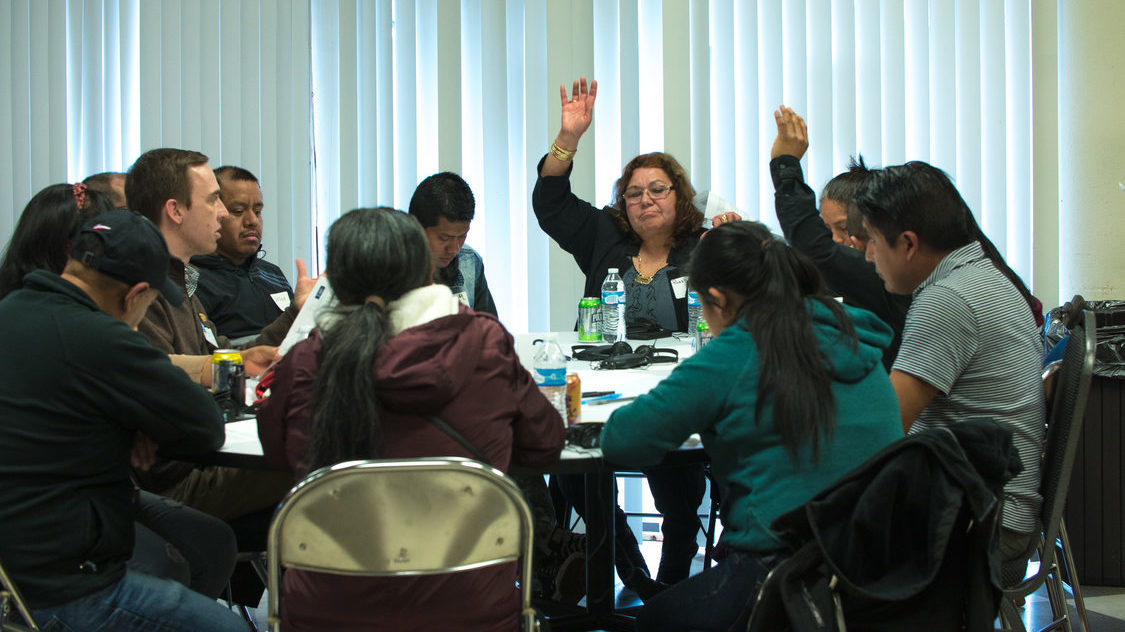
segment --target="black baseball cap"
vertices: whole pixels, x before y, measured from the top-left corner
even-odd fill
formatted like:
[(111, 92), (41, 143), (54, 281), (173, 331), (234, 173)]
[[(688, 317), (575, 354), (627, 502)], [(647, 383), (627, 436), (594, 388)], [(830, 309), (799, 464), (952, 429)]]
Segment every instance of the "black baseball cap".
[(159, 230), (150, 220), (136, 212), (128, 210), (113, 210), (100, 213), (83, 224), (79, 234), (96, 234), (102, 241), (104, 248), (100, 256), (91, 251), (72, 248), (70, 255), (72, 259), (131, 286), (146, 281), (153, 288), (158, 289), (174, 307), (182, 304), (183, 290), (168, 278), (170, 255), (165, 241)]

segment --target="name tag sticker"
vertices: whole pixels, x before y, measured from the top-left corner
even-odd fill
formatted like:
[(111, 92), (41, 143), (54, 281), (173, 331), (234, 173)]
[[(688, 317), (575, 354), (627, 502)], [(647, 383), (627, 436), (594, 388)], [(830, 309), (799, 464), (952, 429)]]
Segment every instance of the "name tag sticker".
[(463, 304), (468, 307), (471, 307), (470, 303), (466, 292), (462, 291), (455, 294), (456, 298)]
[(201, 325), (202, 327), (204, 337), (209, 344), (213, 347), (217, 348), (218, 346), (217, 340), (213, 331), (205, 325)]
[(290, 298), (287, 292), (283, 291), (271, 294), (271, 297), (277, 306), (284, 311), (290, 304)]
[(670, 281), (674, 296), (677, 299), (681, 299), (685, 298), (687, 291), (687, 277), (680, 276)]

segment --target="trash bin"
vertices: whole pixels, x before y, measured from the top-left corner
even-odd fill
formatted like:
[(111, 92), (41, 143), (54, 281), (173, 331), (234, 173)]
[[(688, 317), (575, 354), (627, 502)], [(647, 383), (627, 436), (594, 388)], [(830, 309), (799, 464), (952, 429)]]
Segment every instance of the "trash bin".
[[(1084, 585), (1125, 586), (1125, 460), (1125, 301), (1098, 301), (1085, 304), (1096, 313), (1098, 344), (1093, 378), (1086, 406), (1083, 430), (1076, 457), (1064, 516), (1078, 577)], [(1048, 321), (1047, 341), (1050, 345), (1051, 325)]]

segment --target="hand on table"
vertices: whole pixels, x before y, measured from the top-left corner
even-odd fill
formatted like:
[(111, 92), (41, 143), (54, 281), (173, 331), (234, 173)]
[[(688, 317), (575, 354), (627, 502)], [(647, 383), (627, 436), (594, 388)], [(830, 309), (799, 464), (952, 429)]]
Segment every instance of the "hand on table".
[(279, 359), (276, 346), (259, 345), (241, 351), (245, 375), (249, 377), (255, 377), (259, 376), (277, 359)]
[(792, 155), (799, 159), (802, 158), (808, 147), (807, 127), (805, 121), (791, 109), (781, 104), (774, 114), (777, 130), (777, 135), (771, 149), (771, 160), (783, 155)]

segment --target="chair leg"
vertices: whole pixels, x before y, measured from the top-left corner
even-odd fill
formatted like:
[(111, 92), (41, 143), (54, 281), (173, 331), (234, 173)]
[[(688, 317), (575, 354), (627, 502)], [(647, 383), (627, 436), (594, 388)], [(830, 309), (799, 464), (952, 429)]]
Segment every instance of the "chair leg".
[(1026, 632), (1019, 609), (1011, 598), (1003, 596), (1000, 603), (999, 617), (1001, 625), (1002, 632)]
[(705, 468), (709, 492), (710, 506), (707, 525), (703, 530), (705, 534), (705, 550), (703, 568), (705, 570), (709, 569), (712, 565), (714, 555), (715, 543), (715, 534), (717, 522), (717, 515), (720, 504), (718, 496), (718, 490), (709, 466)]
[(1053, 620), (1044, 630), (1063, 630), (1067, 632), (1072, 632), (1066, 598), (1066, 593), (1060, 577), (1060, 566), (1053, 561), (1049, 574), (1044, 583), (1049, 599)]
[(1090, 632), (1087, 613), (1081, 591), (1079, 579), (1077, 575), (1065, 525), (1065, 521), (1060, 518), (1059, 542), (1062, 553), (1061, 560), (1065, 568), (1067, 583), (1070, 585), (1079, 619), (1081, 623), (1083, 632)]

